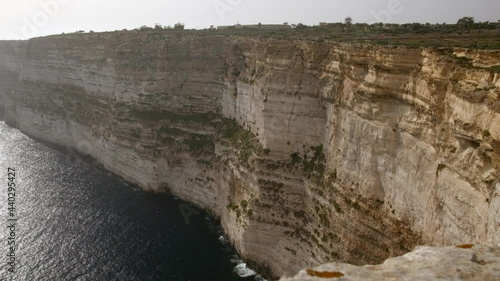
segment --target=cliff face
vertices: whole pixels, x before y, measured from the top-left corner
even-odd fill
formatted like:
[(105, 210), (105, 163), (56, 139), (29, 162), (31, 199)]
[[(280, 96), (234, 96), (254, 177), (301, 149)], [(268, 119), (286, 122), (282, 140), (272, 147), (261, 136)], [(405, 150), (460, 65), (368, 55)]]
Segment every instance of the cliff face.
[(140, 32), (120, 32), (102, 34), (57, 36), (21, 42), (0, 42), (0, 117), (4, 110), (6, 121), (30, 135), (58, 144), (73, 147), (95, 158), (108, 169), (148, 190), (160, 192), (167, 191), (208, 210), (219, 217), (228, 236), (243, 256), (272, 276), (293, 275), (302, 268), (330, 261), (340, 261), (356, 264), (377, 263), (389, 257), (406, 253), (418, 244), (441, 245), (468, 243), (500, 245), (500, 75), (494, 66), (499, 64), (500, 52), (457, 49), (412, 49), (336, 43), (201, 35), (195, 36)]

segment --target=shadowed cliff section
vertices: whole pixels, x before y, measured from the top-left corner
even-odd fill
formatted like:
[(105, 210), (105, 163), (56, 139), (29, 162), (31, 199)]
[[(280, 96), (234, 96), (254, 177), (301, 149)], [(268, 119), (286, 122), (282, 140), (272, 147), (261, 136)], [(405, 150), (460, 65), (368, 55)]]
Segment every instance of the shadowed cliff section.
[(462, 49), (411, 48), (317, 41), (196, 34), (176, 34), (132, 31), (96, 34), (77, 34), (34, 39), (24, 42), (0, 42), (0, 104), (4, 105), (6, 122), (28, 134), (53, 143), (75, 147), (95, 158), (108, 169), (152, 192), (167, 191), (206, 209), (219, 218), (233, 245), (248, 260), (270, 276), (293, 275), (301, 269), (332, 261), (366, 264), (378, 263), (389, 257), (404, 254), (418, 244), (441, 245), (468, 243), (499, 244), (498, 224), (500, 205), (498, 177), (500, 145), (500, 77), (497, 71), (500, 52)]

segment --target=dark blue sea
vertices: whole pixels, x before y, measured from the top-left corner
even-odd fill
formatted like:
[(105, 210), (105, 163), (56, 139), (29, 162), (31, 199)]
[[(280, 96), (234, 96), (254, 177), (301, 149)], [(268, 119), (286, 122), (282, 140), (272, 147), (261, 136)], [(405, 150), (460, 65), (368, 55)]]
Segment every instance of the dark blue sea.
[[(215, 281), (264, 280), (245, 266), (225, 238), (218, 223), (203, 211), (194, 209), (186, 203), (167, 195), (147, 193), (115, 176), (90, 160), (81, 159), (68, 151), (43, 144), (30, 138), (0, 122), (0, 209), (3, 226), (0, 230), (0, 280), (52, 281), (65, 280), (91, 281), (110, 280)], [(15, 169), (15, 203), (16, 213), (10, 218), (8, 207), (8, 168)], [(9, 265), (10, 241), (15, 241), (15, 266)], [(9, 218), (17, 219), (14, 230), (9, 228)], [(186, 220), (181, 210), (188, 214), (192, 212), (197, 213)], [(15, 239), (9, 240), (13, 233)], [(14, 268), (16, 273), (8, 272)]]

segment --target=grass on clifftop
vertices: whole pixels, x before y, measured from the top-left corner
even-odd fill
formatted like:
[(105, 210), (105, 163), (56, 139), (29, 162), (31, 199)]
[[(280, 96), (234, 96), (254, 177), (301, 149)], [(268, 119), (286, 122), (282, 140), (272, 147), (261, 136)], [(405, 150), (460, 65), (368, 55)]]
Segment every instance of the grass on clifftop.
[(82, 36), (93, 36), (101, 38), (103, 36), (133, 34), (135, 38), (139, 34), (155, 36), (179, 36), (183, 35), (194, 36), (239, 36), (299, 40), (303, 39), (307, 40), (322, 41), (349, 42), (369, 44), (415, 47), (461, 47), (475, 49), (491, 49), (500, 50), (500, 21), (498, 22), (482, 22), (466, 24), (432, 24), (428, 23), (388, 24), (379, 23), (371, 24), (359, 23), (355, 24), (333, 23), (321, 26), (306, 26), (301, 24), (293, 25), (294, 28), (271, 30), (273, 29), (245, 28), (247, 27), (221, 29), (187, 30), (157, 27), (156, 28), (144, 27), (130, 31), (125, 30), (112, 32), (98, 33), (84, 33), (80, 32), (69, 34), (64, 34), (65, 37)]

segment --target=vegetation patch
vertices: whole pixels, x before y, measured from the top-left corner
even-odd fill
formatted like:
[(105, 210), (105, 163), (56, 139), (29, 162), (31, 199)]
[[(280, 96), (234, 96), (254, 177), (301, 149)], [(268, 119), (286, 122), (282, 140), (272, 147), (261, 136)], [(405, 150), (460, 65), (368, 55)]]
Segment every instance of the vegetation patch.
[(358, 210), (360, 209), (360, 206), (358, 202), (356, 201), (354, 201), (348, 198), (344, 198), (345, 203), (349, 205), (355, 209)]
[(256, 154), (262, 151), (262, 147), (259, 142), (255, 135), (251, 131), (244, 129), (235, 119), (223, 118), (216, 126), (219, 132), (224, 139), (228, 140), (233, 147), (237, 149), (239, 158), (242, 162), (246, 163), (252, 155)]
[(194, 134), (188, 138), (183, 141), (184, 144), (188, 146), (190, 151), (192, 152), (205, 153), (214, 153), (215, 149), (215, 145), (213, 141), (211, 136), (206, 135), (202, 135)]
[(471, 58), (463, 56), (457, 56), (453, 54), (449, 54), (455, 64), (460, 67), (470, 69), (474, 69), (490, 71), (494, 73), (500, 73), (500, 65), (493, 66), (488, 68), (475, 66), (473, 65), (474, 60)]
[(284, 184), (282, 183), (270, 180), (259, 179), (258, 182), (260, 185), (260, 186), (264, 188), (271, 193), (275, 193), (280, 194), (284, 187)]
[(306, 216), (306, 212), (303, 210), (299, 211), (294, 211), (294, 216), (298, 218), (305, 218)]
[(288, 247), (285, 247), (285, 250), (289, 251), (293, 256), (297, 256), (297, 251)]
[[(181, 22), (173, 26), (163, 26), (159, 24), (152, 26), (144, 26), (134, 29), (150, 41), (167, 39), (183, 36), (242, 36), (251, 37), (274, 38), (285, 40), (314, 40), (318, 42), (332, 41), (341, 42), (348, 42), (411, 47), (417, 48), (422, 47), (462, 47), (480, 49), (500, 49), (500, 40), (496, 33), (500, 28), (500, 22), (477, 22), (473, 17), (463, 17), (453, 24), (441, 23), (408, 23), (404, 24), (384, 23), (356, 23), (356, 19), (348, 17), (344, 22), (326, 23), (319, 26), (308, 26), (301, 23), (296, 23), (282, 26), (278, 29), (267, 29), (256, 26), (250, 27), (242, 25), (231, 26), (219, 29), (214, 26), (203, 30), (195, 30), (185, 29)], [(85, 36), (99, 39), (107, 35), (102, 33), (93, 35), (81, 34), (83, 30), (77, 33), (63, 35), (67, 37)], [(115, 37), (122, 36), (131, 31), (114, 32)], [(235, 75), (239, 75), (238, 71), (233, 71)]]
[(474, 68), (473, 61), (473, 59), (466, 57), (461, 57), (455, 56), (455, 64), (462, 67), (467, 68)]
[(246, 210), (248, 206), (248, 201), (244, 200), (242, 200), (240, 204), (244, 211), (245, 210)]
[[(313, 178), (317, 178), (318, 180), (322, 180), (325, 173), (325, 162), (326, 156), (323, 151), (323, 145), (319, 145), (317, 146), (313, 146), (302, 154), (298, 152), (291, 153), (289, 158), (285, 160), (274, 161), (272, 160), (262, 160), (262, 163), (265, 163), (268, 170), (274, 171), (280, 168), (291, 170), (296, 169), (301, 169), (305, 176), (310, 179)], [(335, 171), (329, 175), (333, 181), (337, 176)]]
[[(324, 162), (326, 157), (323, 151), (323, 144), (318, 146), (313, 146), (310, 150), (305, 152), (302, 156), (297, 152), (291, 154), (288, 162), (283, 164), (288, 168), (291, 169), (295, 167), (300, 165), (305, 175), (306, 175), (310, 178), (313, 174), (317, 174), (320, 178), (324, 173)], [(312, 156), (309, 156), (310, 152), (312, 152)]]
[(500, 73), (500, 65), (498, 65), (496, 66), (490, 67), (490, 71), (494, 72), (495, 73)]
[(340, 206), (336, 201), (332, 200), (332, 202), (331, 202), (335, 209), (337, 213), (343, 213), (343, 212)]
[(320, 213), (319, 215), (321, 224), (325, 227), (328, 228), (330, 227), (330, 223), (328, 218), (329, 218), (327, 214), (325, 213)]
[(229, 210), (234, 211), (238, 210), (239, 208), (239, 206), (232, 203), (230, 203), (227, 207)]

